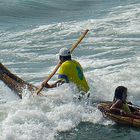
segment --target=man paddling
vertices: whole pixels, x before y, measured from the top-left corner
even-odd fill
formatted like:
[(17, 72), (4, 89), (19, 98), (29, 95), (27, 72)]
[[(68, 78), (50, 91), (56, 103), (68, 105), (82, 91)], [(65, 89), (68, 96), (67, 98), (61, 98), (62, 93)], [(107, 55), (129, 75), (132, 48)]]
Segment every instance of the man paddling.
[(43, 82), (42, 85), (44, 87), (49, 88), (53, 88), (63, 84), (64, 83), (69, 83), (71, 82), (75, 84), (79, 90), (79, 91), (83, 93), (87, 93), (89, 91), (89, 87), (84, 75), (83, 72), (81, 65), (75, 60), (72, 60), (71, 58), (71, 54), (69, 50), (70, 49), (65, 48), (61, 48), (63, 49), (60, 49), (59, 53), (59, 57), (61, 65), (59, 70), (58, 73), (58, 80), (52, 84), (48, 84), (47, 82)]

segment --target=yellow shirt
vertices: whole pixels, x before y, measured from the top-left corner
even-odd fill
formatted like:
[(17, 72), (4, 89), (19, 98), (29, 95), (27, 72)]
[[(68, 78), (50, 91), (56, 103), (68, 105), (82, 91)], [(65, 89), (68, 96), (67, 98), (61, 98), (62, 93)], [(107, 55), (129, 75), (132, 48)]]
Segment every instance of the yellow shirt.
[(59, 76), (58, 74), (58, 79), (61, 79), (66, 81), (67, 83), (72, 82), (77, 85), (78, 89), (81, 91), (88, 92), (89, 88), (88, 84), (83, 73), (82, 67), (81, 66), (77, 61), (73, 60), (68, 60), (63, 63), (62, 64), (58, 72)]
[(129, 114), (131, 114), (131, 112), (129, 107), (127, 103), (123, 103), (122, 109)]

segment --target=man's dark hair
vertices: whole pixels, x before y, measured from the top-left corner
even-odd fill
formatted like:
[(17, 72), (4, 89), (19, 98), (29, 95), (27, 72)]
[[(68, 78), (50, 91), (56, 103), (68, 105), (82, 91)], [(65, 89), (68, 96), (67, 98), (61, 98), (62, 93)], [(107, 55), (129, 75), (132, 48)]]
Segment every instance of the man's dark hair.
[(71, 55), (67, 56), (60, 56), (60, 60), (66, 61), (67, 60), (71, 60)]

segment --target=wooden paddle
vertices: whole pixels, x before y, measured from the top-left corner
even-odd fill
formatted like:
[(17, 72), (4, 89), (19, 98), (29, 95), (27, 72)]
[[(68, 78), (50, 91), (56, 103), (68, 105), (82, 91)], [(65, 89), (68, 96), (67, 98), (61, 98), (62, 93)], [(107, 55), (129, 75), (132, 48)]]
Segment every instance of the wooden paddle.
[[(70, 49), (71, 54), (74, 50), (82, 40), (85, 36), (89, 30), (87, 29), (80, 37), (76, 43), (75, 43)], [(59, 68), (61, 65), (61, 63), (59, 62), (52, 73), (50, 75), (43, 83), (45, 82), (46, 83), (49, 81)], [(42, 85), (41, 86), (37, 91), (37, 95), (40, 94), (41, 90), (45, 87)]]

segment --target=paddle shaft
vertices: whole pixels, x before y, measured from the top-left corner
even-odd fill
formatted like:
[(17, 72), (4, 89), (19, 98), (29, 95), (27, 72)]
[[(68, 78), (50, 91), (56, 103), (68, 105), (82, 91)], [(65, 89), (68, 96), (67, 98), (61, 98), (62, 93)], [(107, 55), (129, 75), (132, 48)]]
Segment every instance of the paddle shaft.
[(71, 54), (74, 50), (82, 40), (86, 35), (87, 34), (89, 30), (88, 29), (86, 30), (85, 31), (80, 37), (78, 41), (70, 48), (70, 49)]
[[(61, 65), (61, 63), (58, 63), (54, 70), (45, 81), (46, 84), (53, 76), (59, 68)], [(38, 89), (37, 94), (37, 95), (41, 92), (44, 87), (42, 84), (41, 87)]]
[[(87, 34), (89, 30), (87, 29), (80, 37), (76, 43), (71, 47), (70, 52), (72, 53), (74, 50), (82, 40), (86, 35)], [(52, 73), (50, 75), (45, 81), (46, 84), (52, 77), (54, 75), (61, 65), (61, 63), (59, 62)], [(37, 94), (38, 95), (44, 87), (42, 84), (41, 87), (38, 89)]]

